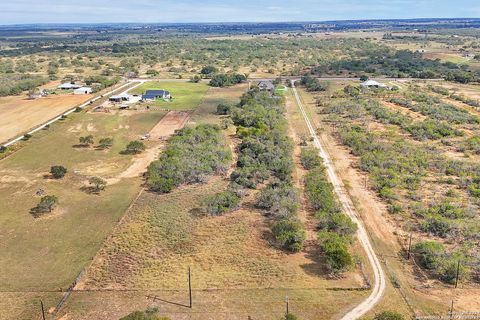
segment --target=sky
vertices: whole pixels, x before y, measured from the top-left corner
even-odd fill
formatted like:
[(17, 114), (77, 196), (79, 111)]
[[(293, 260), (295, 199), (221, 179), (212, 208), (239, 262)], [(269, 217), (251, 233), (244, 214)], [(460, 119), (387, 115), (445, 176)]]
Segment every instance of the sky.
[(91, 23), (114, 22), (156, 22), (160, 23), (183, 22), (259, 22), (290, 21), (315, 21), (361, 19), (433, 18), (464, 17), (473, 18), (480, 17), (480, 0), (359, 0), (209, 0), (82, 0), (78, 1), (46, 0), (0, 0), (0, 25), (11, 24), (50, 23)]

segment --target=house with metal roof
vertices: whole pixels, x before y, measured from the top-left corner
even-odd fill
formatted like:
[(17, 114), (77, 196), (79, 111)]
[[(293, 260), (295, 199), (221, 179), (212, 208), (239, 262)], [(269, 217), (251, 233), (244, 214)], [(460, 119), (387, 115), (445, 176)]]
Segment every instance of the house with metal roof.
[(57, 87), (59, 89), (66, 90), (70, 90), (77, 89), (82, 87), (82, 85), (75, 84), (67, 82), (62, 84)]
[(171, 95), (169, 91), (163, 90), (147, 90), (142, 96), (142, 100), (145, 101), (153, 101), (159, 99), (170, 99), (171, 97)]
[(361, 86), (367, 88), (388, 88), (388, 86), (382, 83), (380, 83), (374, 80), (368, 80), (366, 81), (361, 83)]
[(274, 91), (275, 87), (273, 83), (270, 81), (269, 81), (263, 80), (265, 81), (260, 81), (258, 85), (258, 88), (263, 91)]

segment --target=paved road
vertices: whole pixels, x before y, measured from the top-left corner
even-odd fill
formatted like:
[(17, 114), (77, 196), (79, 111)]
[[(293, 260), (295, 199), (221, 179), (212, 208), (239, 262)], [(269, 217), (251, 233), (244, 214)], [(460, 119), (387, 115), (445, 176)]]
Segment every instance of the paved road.
[(333, 185), (336, 193), (343, 207), (345, 212), (358, 226), (357, 236), (368, 257), (369, 262), (372, 267), (374, 274), (374, 279), (373, 288), (370, 296), (354, 308), (341, 318), (343, 320), (353, 320), (358, 319), (374, 307), (381, 299), (386, 287), (385, 275), (380, 262), (371, 244), (367, 231), (352, 202), (341, 180), (337, 176), (332, 163), (328, 154), (322, 145), (310, 120), (306, 112), (292, 80), (292, 89), (298, 106), (307, 125), (314, 142), (314, 146), (319, 150), (319, 155), (323, 158), (329, 179)]

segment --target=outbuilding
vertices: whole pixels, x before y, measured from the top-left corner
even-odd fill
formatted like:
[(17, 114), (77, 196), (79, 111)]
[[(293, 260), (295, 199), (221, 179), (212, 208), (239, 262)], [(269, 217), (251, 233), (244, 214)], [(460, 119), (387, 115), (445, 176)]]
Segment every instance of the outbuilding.
[(92, 88), (88, 87), (81, 87), (79, 88), (74, 90), (73, 92), (75, 95), (90, 94), (92, 93)]
[(163, 90), (147, 90), (142, 96), (142, 100), (145, 101), (153, 101), (159, 99), (170, 99), (171, 97), (171, 95), (169, 91)]
[(368, 80), (366, 81), (361, 83), (361, 86), (365, 88), (382, 88), (387, 89), (388, 87), (388, 86), (382, 83), (380, 83), (374, 80)]
[(130, 99), (130, 95), (126, 94), (123, 94), (119, 95), (114, 95), (109, 98), (109, 101), (114, 102), (118, 102), (129, 101)]

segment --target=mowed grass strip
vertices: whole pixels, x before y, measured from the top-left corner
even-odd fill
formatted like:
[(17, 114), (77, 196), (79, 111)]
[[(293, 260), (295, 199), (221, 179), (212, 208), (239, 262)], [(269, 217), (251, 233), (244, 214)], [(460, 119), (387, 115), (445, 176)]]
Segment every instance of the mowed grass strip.
[(152, 81), (151, 82), (147, 82), (129, 92), (131, 94), (142, 94), (147, 90), (165, 90), (169, 91), (173, 98), (171, 101), (166, 101), (158, 99), (147, 104), (167, 110), (194, 110), (201, 102), (210, 87), (205, 83), (174, 82)]
[[(87, 113), (73, 114), (66, 119), (51, 126), (49, 130), (34, 135), (28, 145), (0, 162), (0, 244), (0, 290), (5, 291), (51, 290), (66, 289), (82, 269), (92, 258), (113, 227), (124, 213), (140, 189), (141, 178), (125, 179), (116, 184), (110, 185), (99, 195), (89, 194), (81, 190), (91, 175), (107, 178), (114, 177), (130, 166), (134, 156), (120, 154), (128, 141), (135, 139), (149, 131), (163, 116), (165, 112), (151, 111), (140, 113), (96, 114)], [(40, 189), (45, 190), (45, 194), (58, 196), (59, 202), (58, 208), (52, 213), (36, 219), (28, 211), (37, 204), (40, 198), (35, 192)], [(110, 150), (97, 150), (93, 147), (87, 148), (74, 147), (78, 142), (78, 137), (93, 134), (95, 142), (104, 137), (111, 137), (115, 140)], [(69, 172), (62, 180), (56, 180), (46, 177), (52, 165), (64, 165)]]

